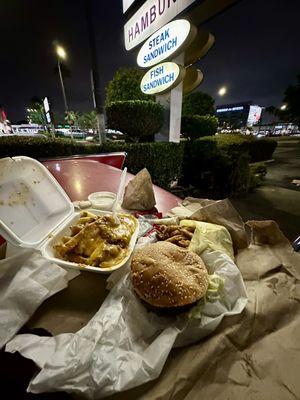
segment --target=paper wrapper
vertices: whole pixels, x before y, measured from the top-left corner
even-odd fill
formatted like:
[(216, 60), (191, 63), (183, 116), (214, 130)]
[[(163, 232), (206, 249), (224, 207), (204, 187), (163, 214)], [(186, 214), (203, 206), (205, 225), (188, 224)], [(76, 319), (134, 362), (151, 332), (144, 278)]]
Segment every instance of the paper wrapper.
[[(251, 221), (248, 225), (253, 228), (251, 245), (239, 251), (236, 262), (244, 278), (249, 300), (243, 312), (234, 316), (224, 318), (214, 333), (187, 347), (173, 349), (169, 354), (160, 376), (153, 382), (149, 382), (121, 393), (110, 396), (109, 400), (166, 400), (223, 399), (238, 400), (244, 399), (259, 400), (294, 400), (300, 398), (299, 361), (300, 347), (300, 254), (294, 252), (292, 248), (273, 221)], [(30, 390), (54, 390), (58, 386), (70, 391), (88, 381), (90, 388), (83, 392), (83, 398), (94, 391), (95, 385), (104, 388), (95, 394), (95, 398), (123, 388), (128, 388), (157, 376), (159, 368), (164, 364), (171, 341), (184, 336), (171, 325), (166, 333), (162, 326), (160, 334), (153, 334), (153, 320), (142, 318), (140, 322), (139, 306), (133, 320), (124, 320), (121, 316), (121, 311), (131, 309), (132, 303), (125, 298), (121, 300), (122, 291), (118, 308), (104, 308), (107, 317), (99, 326), (95, 320), (91, 322), (94, 329), (92, 341), (86, 334), (85, 327), (75, 335), (60, 335), (55, 338), (41, 338), (31, 335), (18, 335), (8, 346), (9, 351), (20, 350), (24, 356), (34, 359), (43, 370), (30, 384)], [(118, 348), (122, 350), (117, 361), (121, 368), (117, 370), (115, 362), (115, 339), (110, 340), (111, 336), (117, 335), (124, 340), (118, 342)], [(111, 284), (121, 281), (123, 271), (116, 271), (110, 278)], [(66, 378), (58, 375), (65, 369), (65, 356), (71, 360)], [(108, 329), (111, 319), (118, 320), (116, 333)], [(114, 362), (108, 366), (108, 347)], [(134, 381), (126, 382), (125, 376), (135, 376)], [(97, 350), (95, 358), (91, 361), (90, 353)], [(96, 365), (102, 372), (101, 376), (97, 374)], [(134, 343), (131, 335), (127, 336), (128, 330), (134, 335)], [(234, 227), (234, 220), (226, 222)], [(103, 338), (105, 352), (101, 352)], [(64, 351), (56, 351), (55, 345)], [(149, 361), (143, 364), (144, 356)], [(80, 360), (79, 353), (83, 355)], [(86, 367), (88, 361), (90, 366)]]
[(228, 255), (234, 261), (233, 246), (232, 239), (227, 229), (223, 226), (218, 225), (200, 221), (186, 220), (182, 220), (180, 223), (181, 226), (191, 226), (195, 227), (195, 230), (189, 245), (188, 249), (200, 255), (205, 250), (219, 251), (223, 253)]
[(241, 218), (228, 199), (215, 201), (206, 199), (199, 199), (188, 197), (182, 202), (180, 206), (171, 210), (168, 214), (172, 216), (177, 215), (183, 219), (188, 218), (195, 220), (221, 225), (227, 228), (231, 235), (236, 253), (239, 249), (246, 248), (248, 244), (247, 240), (247, 236), (244, 224)]
[(24, 250), (12, 256), (0, 261), (0, 348), (17, 333), (20, 328), (25, 324), (44, 300), (68, 286), (68, 281), (78, 275), (77, 271), (72, 271), (68, 272), (57, 265), (49, 262), (37, 252), (30, 250)]
[(225, 318), (214, 333), (197, 344), (171, 352), (163, 372), (155, 384), (148, 384), (122, 394), (110, 397), (110, 400), (129, 400), (133, 398), (141, 400), (162, 400), (166, 399), (179, 400), (209, 399), (220, 400), (228, 399), (233, 400), (249, 399), (254, 400), (291, 400), (300, 399), (299, 361), (300, 347), (300, 254), (295, 252), (274, 221), (252, 221), (248, 223), (253, 229), (252, 235), (253, 241), (249, 247), (240, 251), (236, 259), (237, 264), (243, 275), (249, 300), (243, 313), (231, 318)]
[(246, 293), (241, 275), (237, 267), (229, 257), (219, 252), (204, 252), (202, 256), (211, 273), (215, 272), (225, 278), (225, 286), (220, 300), (213, 303), (207, 302), (204, 307), (201, 320), (188, 319), (187, 313), (177, 317), (160, 317), (147, 311), (137, 298), (132, 288), (129, 270), (118, 271), (108, 279), (114, 286), (98, 312), (88, 324), (75, 334), (64, 334), (49, 338), (43, 338), (33, 335), (18, 335), (5, 347), (8, 352), (18, 351), (26, 357), (34, 360), (42, 370), (30, 383), (29, 390), (35, 393), (60, 390), (80, 394), (91, 399), (96, 399), (135, 387), (158, 377), (172, 348), (195, 343), (215, 330), (224, 317), (241, 313), (247, 302)]
[(151, 210), (153, 209), (156, 203), (153, 188), (151, 177), (147, 169), (144, 168), (130, 181), (125, 189), (124, 200), (123, 198), (122, 208), (129, 210), (136, 210), (140, 211)]

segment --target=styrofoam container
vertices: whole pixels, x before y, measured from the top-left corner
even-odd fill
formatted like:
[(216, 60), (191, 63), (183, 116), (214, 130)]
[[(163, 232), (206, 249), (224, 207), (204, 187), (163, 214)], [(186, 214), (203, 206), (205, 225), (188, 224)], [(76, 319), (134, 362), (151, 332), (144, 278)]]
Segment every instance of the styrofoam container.
[(39, 162), (31, 158), (22, 156), (0, 159), (0, 233), (7, 241), (16, 246), (37, 248), (47, 237), (49, 233), (55, 229), (74, 213), (74, 208), (72, 203), (62, 188), (46, 168)]
[[(31, 158), (23, 156), (0, 159), (0, 235), (13, 245), (25, 248), (34, 248), (42, 251), (45, 257), (64, 267), (86, 270), (101, 273), (108, 273), (125, 265), (131, 255), (138, 233), (138, 220), (136, 229), (131, 240), (128, 255), (120, 264), (109, 269), (85, 266), (55, 258), (51, 246), (60, 237), (68, 233), (68, 226), (73, 225), (80, 216), (80, 212), (75, 212), (73, 204), (63, 189), (43, 164)], [(109, 214), (109, 211), (91, 210), (96, 214)]]
[[(69, 226), (76, 224), (80, 217), (81, 212), (75, 212), (67, 221), (55, 231), (49, 235), (50, 237), (42, 244), (41, 251), (44, 256), (51, 261), (63, 267), (70, 268), (99, 273), (106, 274), (110, 273), (124, 266), (130, 258), (136, 242), (138, 236), (139, 228), (139, 223), (136, 218), (136, 228), (131, 238), (128, 249), (128, 253), (126, 257), (119, 263), (109, 268), (103, 268), (85, 265), (67, 261), (60, 259), (55, 257), (53, 246), (58, 243), (60, 238), (66, 235), (67, 237), (70, 233)], [(90, 212), (97, 215), (110, 215), (111, 212), (94, 209), (89, 209)]]

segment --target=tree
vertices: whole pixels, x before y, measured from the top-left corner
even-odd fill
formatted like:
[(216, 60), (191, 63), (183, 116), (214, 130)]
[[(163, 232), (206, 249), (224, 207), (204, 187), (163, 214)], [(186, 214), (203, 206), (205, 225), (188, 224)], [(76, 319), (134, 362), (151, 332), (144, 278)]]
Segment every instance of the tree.
[(282, 109), (272, 106), (266, 107), (266, 111), (270, 113), (276, 117), (280, 120), (284, 122), (292, 122), (296, 124), (300, 127), (300, 73), (297, 77), (297, 81), (296, 85), (291, 85), (285, 90), (284, 95), (283, 102), (286, 108)]
[(270, 107), (266, 107), (266, 111), (276, 117), (278, 117), (280, 112), (281, 111), (277, 108), (273, 106), (268, 106)]
[(79, 117), (78, 124), (81, 130), (88, 130), (92, 129), (94, 133), (96, 130), (97, 132), (97, 115), (96, 111), (92, 111), (90, 112), (82, 113)]
[(192, 116), (183, 116), (182, 119), (181, 131), (184, 137), (185, 137), (192, 141), (204, 136), (210, 136), (214, 135), (217, 131), (218, 124), (218, 120), (215, 116), (207, 115), (203, 116), (196, 115)]
[(289, 122), (293, 122), (299, 126), (300, 128), (300, 73), (297, 77), (297, 83), (294, 85), (289, 85), (284, 94), (284, 97), (283, 101), (287, 106), (286, 110), (283, 110), (282, 113)]
[(129, 101), (124, 101), (114, 102), (107, 106), (106, 107), (107, 122), (108, 128), (120, 131), (127, 136), (125, 140), (135, 142), (149, 142), (154, 141), (154, 136), (162, 127), (164, 119), (164, 107), (158, 103), (150, 101), (131, 100)]
[(210, 95), (199, 91), (185, 95), (183, 100), (182, 115), (185, 116), (189, 116), (198, 115), (202, 116), (207, 115), (215, 115), (215, 106), (214, 108), (215, 101)]
[(138, 100), (154, 100), (154, 97), (145, 94), (141, 91), (140, 86), (141, 81), (144, 74), (144, 71), (136, 67), (134, 68), (126, 68), (122, 67), (116, 71), (114, 77), (108, 84), (106, 88), (106, 93), (105, 106), (107, 106), (113, 102), (117, 101)]
[(30, 105), (27, 109), (27, 119), (29, 123), (31, 123), (45, 126), (47, 123), (43, 105), (43, 103), (42, 99), (36, 96), (33, 96), (30, 101)]
[(68, 124), (73, 128), (78, 129), (79, 115), (79, 113), (75, 111), (67, 111), (66, 114), (65, 119)]

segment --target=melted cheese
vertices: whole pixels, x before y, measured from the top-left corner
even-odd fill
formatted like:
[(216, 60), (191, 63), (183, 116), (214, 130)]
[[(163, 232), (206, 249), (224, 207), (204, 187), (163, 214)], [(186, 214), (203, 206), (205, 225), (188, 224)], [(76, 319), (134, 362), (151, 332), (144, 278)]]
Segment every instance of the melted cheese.
[(98, 266), (102, 268), (109, 268), (119, 263), (127, 256), (129, 244), (132, 236), (136, 228), (136, 220), (133, 216), (122, 214), (118, 215), (119, 224), (116, 223), (111, 215), (95, 216), (90, 214), (88, 219), (83, 216), (79, 219), (80, 225), (71, 226), (71, 232), (79, 232), (73, 236), (70, 236), (67, 240), (65, 235), (58, 244), (54, 246), (56, 256), (65, 260), (93, 266)]

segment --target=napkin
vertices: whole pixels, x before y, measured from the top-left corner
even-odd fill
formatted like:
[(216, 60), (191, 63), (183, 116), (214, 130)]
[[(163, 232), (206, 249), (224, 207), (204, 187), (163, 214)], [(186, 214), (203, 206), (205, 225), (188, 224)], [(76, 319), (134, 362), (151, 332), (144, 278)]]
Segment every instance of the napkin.
[(225, 280), (222, 296), (216, 302), (206, 302), (203, 306), (201, 319), (190, 319), (186, 313), (176, 317), (161, 317), (147, 311), (135, 295), (131, 283), (130, 272), (125, 268), (112, 274), (109, 279), (113, 287), (99, 310), (86, 326), (75, 333), (63, 334), (47, 338), (29, 334), (18, 335), (6, 345), (6, 351), (11, 352), (17, 351), (37, 364), (41, 370), (31, 381), (28, 390), (34, 393), (64, 391), (80, 395), (90, 399), (99, 399), (112, 394), (135, 387), (158, 377), (172, 348), (194, 343), (213, 332), (225, 316), (240, 314), (247, 304), (247, 296), (240, 272), (232, 260), (226, 255), (217, 251), (210, 252), (205, 251), (201, 254), (210, 274), (216, 273)]
[(123, 198), (122, 208), (129, 210), (136, 210), (140, 211), (151, 210), (153, 209), (156, 203), (153, 188), (151, 177), (147, 169), (144, 168), (129, 182), (125, 189), (124, 200)]
[(79, 274), (78, 271), (67, 271), (55, 264), (48, 261), (37, 251), (25, 249), (12, 256), (0, 261), (0, 348), (15, 335), (22, 326), (26, 323), (43, 301), (58, 292), (67, 287), (69, 281)]

